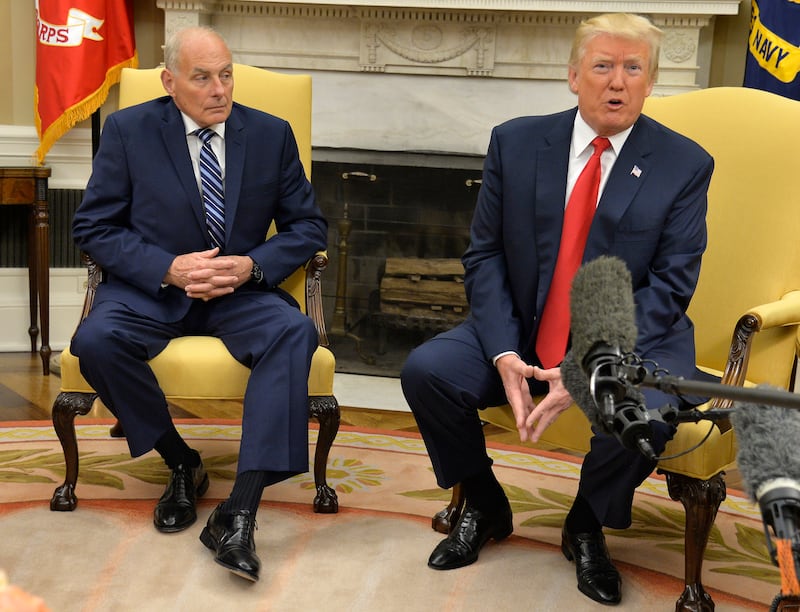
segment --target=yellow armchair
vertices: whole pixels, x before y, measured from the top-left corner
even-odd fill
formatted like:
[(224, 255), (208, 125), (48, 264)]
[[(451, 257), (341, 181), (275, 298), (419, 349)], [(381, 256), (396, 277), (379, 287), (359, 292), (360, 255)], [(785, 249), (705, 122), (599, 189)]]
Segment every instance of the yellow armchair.
[[(333, 393), (335, 359), (328, 347), (322, 308), (321, 274), (328, 264), (327, 253), (321, 252), (290, 276), (281, 286), (295, 298), (303, 311), (314, 320), (321, 344), (313, 356), (308, 385), (310, 415), (318, 420), (320, 425), (314, 460), (315, 496), (313, 504), (315, 512), (334, 513), (338, 511), (337, 494), (326, 482), (326, 466), (330, 449), (338, 431), (340, 416), (338, 403)], [(175, 339), (149, 363), (168, 399), (242, 400), (250, 370), (235, 360), (218, 338), (203, 336), (188, 336)], [(310, 178), (311, 160), (311, 77), (306, 75), (286, 75), (244, 65), (234, 64), (234, 100), (284, 118), (291, 124), (306, 173)], [(64, 451), (66, 466), (65, 482), (56, 489), (50, 503), (51, 510), (70, 511), (78, 505), (75, 490), (79, 466), (74, 422), (75, 416), (88, 414), (97, 395), (80, 374), (78, 359), (66, 348), (61, 355), (61, 388), (53, 406), (52, 419)], [(160, 78), (161, 68), (140, 70), (124, 69), (121, 76), (119, 96), (120, 108), (165, 95)], [(87, 257), (89, 281), (81, 320), (90, 312), (97, 285), (102, 281), (102, 270)], [(125, 435), (116, 424), (110, 435)]]
[[(716, 166), (709, 190), (708, 247), (703, 259), (698, 286), (688, 311), (696, 326), (696, 355), (698, 367), (722, 377), (722, 382), (730, 385), (769, 384), (786, 389), (792, 387), (796, 356), (800, 351), (800, 220), (796, 186), (796, 126), (800, 125), (800, 102), (757, 90), (742, 88), (713, 88), (667, 97), (647, 99), (643, 113), (698, 142), (714, 157)], [(681, 501), (686, 511), (685, 546), (685, 588), (676, 605), (676, 610), (713, 610), (713, 602), (702, 586), (702, 561), (708, 538), (718, 509), (726, 494), (723, 472), (735, 465), (736, 444), (733, 430), (714, 428), (711, 436), (694, 451), (659, 463), (658, 472), (665, 473), (671, 498)], [(546, 430), (540, 445), (584, 453), (588, 451), (591, 432), (587, 418), (573, 405)], [(664, 452), (668, 456), (686, 452), (698, 445), (709, 431), (709, 422), (682, 424)], [(433, 528), (446, 533), (463, 500), (457, 486), (449, 506), (433, 518)], [(481, 416), (486, 421), (512, 431), (517, 431), (509, 406), (487, 408)], [(728, 400), (713, 400), (706, 406), (730, 406)]]

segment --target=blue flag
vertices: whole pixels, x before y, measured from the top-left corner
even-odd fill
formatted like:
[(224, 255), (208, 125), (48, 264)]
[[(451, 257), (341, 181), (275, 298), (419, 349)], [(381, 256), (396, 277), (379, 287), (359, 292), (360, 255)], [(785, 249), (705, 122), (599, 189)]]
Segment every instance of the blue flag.
[(751, 21), (743, 86), (769, 91), (790, 98), (800, 100), (800, 0), (751, 0)]

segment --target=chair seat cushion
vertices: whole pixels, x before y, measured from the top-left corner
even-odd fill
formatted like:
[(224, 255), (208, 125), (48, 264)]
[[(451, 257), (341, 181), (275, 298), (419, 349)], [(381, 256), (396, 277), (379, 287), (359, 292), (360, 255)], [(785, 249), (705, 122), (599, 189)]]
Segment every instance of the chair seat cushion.
[[(232, 357), (220, 339), (207, 336), (188, 336), (173, 339), (164, 350), (149, 362), (167, 398), (201, 399), (243, 399), (250, 370)], [(335, 359), (331, 351), (324, 347), (318, 347), (313, 356), (309, 379), (309, 396), (333, 396), (333, 386)], [(61, 355), (61, 392), (94, 392), (80, 373), (78, 359), (66, 348)]]

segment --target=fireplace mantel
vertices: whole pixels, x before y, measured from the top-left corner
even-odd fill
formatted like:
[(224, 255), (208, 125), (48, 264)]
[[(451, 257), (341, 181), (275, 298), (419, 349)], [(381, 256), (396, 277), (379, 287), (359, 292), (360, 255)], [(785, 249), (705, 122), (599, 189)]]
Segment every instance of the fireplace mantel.
[(314, 141), (316, 146), (471, 153), (483, 153), (490, 126), (516, 115), (551, 112), (574, 105), (575, 99), (566, 86), (566, 62), (575, 28), (585, 17), (602, 12), (633, 11), (647, 15), (665, 32), (656, 95), (668, 95), (707, 86), (714, 16), (737, 14), (740, 0), (582, 1), (558, 0), (353, 0), (338, 5), (334, 0), (277, 1), (247, 0), (158, 0), (157, 5), (165, 11), (165, 35), (188, 25), (211, 25), (225, 36), (236, 61), (272, 69), (311, 73), (314, 78)]

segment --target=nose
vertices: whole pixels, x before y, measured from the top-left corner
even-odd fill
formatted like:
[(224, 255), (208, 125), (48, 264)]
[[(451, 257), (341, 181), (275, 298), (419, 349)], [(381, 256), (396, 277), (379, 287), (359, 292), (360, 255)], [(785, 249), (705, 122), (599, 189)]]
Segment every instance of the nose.
[(620, 90), (624, 88), (624, 83), (625, 67), (621, 65), (616, 65), (613, 69), (610, 74), (609, 81), (609, 88), (616, 90)]
[(224, 93), (224, 86), (221, 79), (218, 77), (213, 77), (211, 85), (211, 89), (212, 93), (215, 97), (221, 97)]

